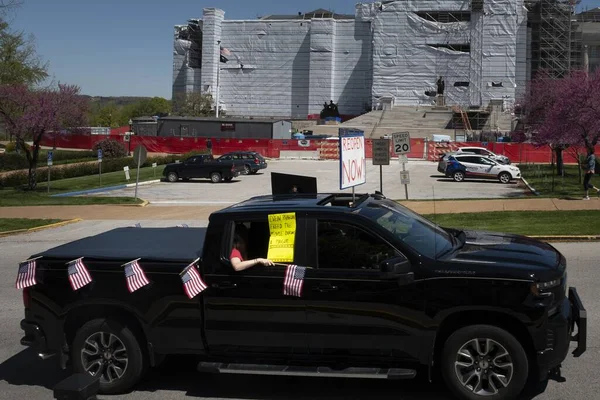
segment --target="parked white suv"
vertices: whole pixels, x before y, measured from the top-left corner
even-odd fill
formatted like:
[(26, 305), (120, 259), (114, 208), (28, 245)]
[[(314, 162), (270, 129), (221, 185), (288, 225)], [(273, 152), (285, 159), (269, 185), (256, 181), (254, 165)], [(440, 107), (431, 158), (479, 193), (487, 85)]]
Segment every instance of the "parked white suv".
[(448, 157), (450, 163), (455, 160), (460, 165), (452, 165), (453, 171), (446, 171), (448, 176), (448, 172), (452, 172), (452, 178), (458, 182), (470, 177), (479, 178), (487, 178), (498, 179), (501, 183), (508, 184), (514, 179), (521, 179), (521, 170), (517, 167), (500, 163), (490, 158), (467, 153), (465, 154), (455, 154)]
[(503, 164), (510, 164), (510, 159), (503, 155), (499, 155), (494, 153), (483, 147), (461, 147), (458, 149), (458, 153), (469, 153), (476, 154), (493, 159)]

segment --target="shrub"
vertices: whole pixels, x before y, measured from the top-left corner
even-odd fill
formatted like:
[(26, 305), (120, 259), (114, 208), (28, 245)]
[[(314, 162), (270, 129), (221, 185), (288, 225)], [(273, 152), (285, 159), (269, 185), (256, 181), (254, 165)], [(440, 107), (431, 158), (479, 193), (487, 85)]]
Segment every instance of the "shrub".
[[(83, 164), (68, 165), (52, 168), (51, 175), (51, 180), (65, 179), (98, 174), (98, 167), (97, 163), (81, 163)], [(105, 173), (120, 171), (127, 165), (132, 170), (138, 167), (132, 158), (118, 158), (103, 160), (102, 172)], [(0, 187), (16, 187), (27, 184), (28, 175), (27, 171), (20, 171), (0, 177)], [(140, 167), (148, 167), (155, 163), (162, 165), (175, 162), (176, 159), (181, 159), (181, 155), (169, 155), (167, 156), (155, 156), (149, 157)], [(44, 183), (47, 179), (47, 168), (40, 167), (37, 171), (37, 179), (38, 183)]]
[(6, 146), (5, 148), (7, 153), (10, 153), (15, 152), (16, 148), (16, 143), (14, 142), (9, 142)]
[(111, 139), (106, 139), (94, 144), (93, 151), (97, 153), (97, 149), (101, 149), (103, 154), (103, 158), (118, 158), (127, 156), (127, 151), (125, 147), (121, 143)]
[(178, 159), (182, 160), (182, 161), (190, 157), (197, 155), (205, 154), (209, 154), (209, 151), (205, 150), (195, 150), (186, 153), (182, 155), (178, 155)]

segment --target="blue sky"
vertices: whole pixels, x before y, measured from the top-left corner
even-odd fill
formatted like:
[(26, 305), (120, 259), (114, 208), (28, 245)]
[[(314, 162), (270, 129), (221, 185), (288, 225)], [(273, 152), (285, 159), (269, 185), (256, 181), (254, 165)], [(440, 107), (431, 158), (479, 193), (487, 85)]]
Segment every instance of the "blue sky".
[[(158, 96), (171, 98), (173, 25), (184, 24), (189, 18), (201, 18), (203, 7), (218, 7), (224, 10), (226, 19), (254, 19), (258, 16), (270, 14), (295, 14), (300, 11), (305, 12), (320, 8), (331, 9), (339, 13), (354, 13), (355, 0), (278, 0), (152, 0), (24, 0), (24, 4), (18, 9), (12, 19), (12, 26), (35, 36), (38, 52), (41, 57), (49, 62), (49, 69), (54, 80), (79, 85), (85, 94), (101, 96)], [(600, 0), (582, 0), (580, 7), (600, 7)]]

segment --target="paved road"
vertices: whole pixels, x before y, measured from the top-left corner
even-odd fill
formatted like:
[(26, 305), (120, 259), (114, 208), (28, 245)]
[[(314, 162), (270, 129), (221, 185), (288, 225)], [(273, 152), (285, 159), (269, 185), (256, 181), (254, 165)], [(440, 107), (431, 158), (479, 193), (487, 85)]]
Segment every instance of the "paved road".
[[(157, 184), (141, 186), (138, 189), (138, 195), (156, 205), (229, 204), (257, 195), (271, 193), (271, 172), (313, 176), (317, 178), (318, 190), (322, 192), (339, 192), (339, 161), (308, 161), (277, 160), (270, 161), (267, 169), (260, 171), (257, 175), (241, 176), (230, 183), (214, 184), (207, 180), (196, 180), (187, 182), (169, 183), (165, 182)], [(483, 198), (511, 198), (524, 196), (524, 185), (515, 183), (502, 184), (495, 180), (469, 180), (461, 183), (457, 183), (437, 173), (437, 164), (425, 161), (409, 161), (407, 165), (411, 182), (408, 189), (409, 199)], [(383, 166), (383, 193), (388, 197), (394, 199), (406, 199), (404, 186), (400, 184), (400, 172), (403, 166), (393, 159), (390, 166)], [(367, 164), (367, 183), (354, 189), (358, 192), (373, 192), (380, 189), (379, 167), (371, 165), (368, 159)], [(134, 188), (93, 194), (93, 196), (103, 195), (110, 196), (134, 196)]]
[[(160, 369), (152, 371), (145, 381), (132, 393), (121, 396), (101, 396), (101, 399), (146, 400), (166, 400), (177, 399), (187, 396), (205, 399), (341, 399), (449, 400), (445, 387), (428, 384), (423, 378), (406, 382), (288, 377), (264, 377), (198, 374), (194, 370), (194, 359), (173, 357), (166, 361)], [(13, 288), (17, 263), (33, 253), (88, 235), (96, 234), (115, 227), (130, 225), (138, 221), (101, 221), (93, 220), (29, 234), (0, 238), (0, 356), (0, 399), (13, 399), (44, 400), (52, 398), (51, 388), (68, 374), (57, 368), (54, 360), (39, 361), (32, 352), (18, 344), (21, 334), (18, 323), (22, 317), (21, 293)], [(567, 382), (550, 382), (546, 392), (534, 398), (542, 400), (588, 400), (600, 392), (600, 352), (599, 347), (600, 297), (596, 295), (600, 280), (597, 270), (600, 264), (600, 246), (596, 243), (558, 243), (557, 248), (565, 254), (569, 263), (569, 284), (578, 288), (588, 310), (589, 323), (588, 350), (579, 360), (569, 357), (564, 365), (563, 372)], [(170, 226), (189, 221), (175, 220), (143, 221), (142, 226)], [(198, 221), (192, 226), (203, 226), (206, 222)]]

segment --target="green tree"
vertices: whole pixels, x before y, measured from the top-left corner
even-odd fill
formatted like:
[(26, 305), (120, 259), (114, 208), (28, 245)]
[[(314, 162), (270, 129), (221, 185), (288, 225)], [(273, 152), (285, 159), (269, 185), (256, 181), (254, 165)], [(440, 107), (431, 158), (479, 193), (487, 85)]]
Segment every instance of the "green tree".
[(42, 63), (37, 55), (33, 37), (28, 37), (22, 32), (13, 32), (4, 17), (7, 11), (15, 8), (19, 4), (14, 1), (0, 1), (0, 84), (25, 84), (30, 86), (41, 83), (48, 77), (47, 68), (47, 64)]
[(179, 116), (202, 117), (211, 116), (214, 114), (213, 107), (213, 97), (209, 94), (203, 94), (195, 92), (191, 92), (187, 93), (180, 93), (174, 96), (173, 101), (173, 114)]

